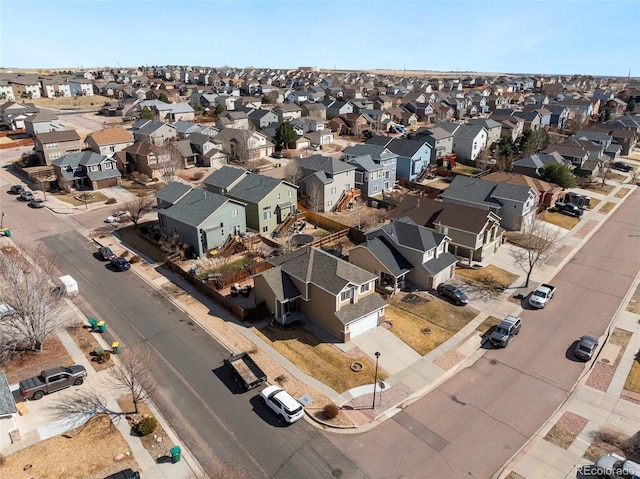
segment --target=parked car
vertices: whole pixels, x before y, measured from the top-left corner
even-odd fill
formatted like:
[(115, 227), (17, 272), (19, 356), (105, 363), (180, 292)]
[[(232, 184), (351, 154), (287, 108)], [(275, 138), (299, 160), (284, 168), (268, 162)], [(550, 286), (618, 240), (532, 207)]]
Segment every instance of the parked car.
[(469, 301), (467, 296), (458, 288), (452, 285), (442, 283), (437, 286), (437, 291), (440, 296), (444, 296), (452, 301), (457, 305), (466, 305)]
[(627, 172), (631, 172), (633, 168), (630, 166), (622, 162), (615, 162), (612, 164), (612, 168), (620, 171)]
[(116, 256), (109, 247), (102, 247), (98, 249), (98, 254), (102, 260), (107, 261), (109, 261)]
[(594, 477), (614, 479), (640, 479), (640, 464), (627, 459), (615, 453), (599, 456), (596, 460), (593, 466), (584, 466), (579, 470), (585, 477)]
[(29, 206), (33, 208), (41, 208), (45, 207), (45, 204), (43, 199), (35, 198), (30, 201), (29, 200), (28, 206)]
[(129, 468), (124, 470), (123, 470), (116, 473), (108, 476), (103, 479), (140, 479), (140, 473)]
[(20, 194), (20, 199), (24, 201), (30, 201), (34, 199), (34, 196), (32, 192), (28, 190), (22, 190)]
[(21, 185), (12, 185), (10, 189), (10, 193), (17, 195), (19, 195), (24, 191), (24, 187)]
[(121, 222), (124, 217), (130, 217), (131, 213), (128, 211), (117, 211), (112, 214), (113, 215), (108, 216), (105, 220), (106, 223), (117, 223)]
[(575, 348), (574, 352), (575, 356), (586, 361), (590, 360), (594, 353), (599, 343), (597, 339), (587, 335), (583, 335), (580, 339)]
[(567, 202), (569, 203), (556, 202), (555, 207), (559, 211), (564, 214), (565, 214), (579, 218), (584, 214), (584, 210), (573, 203)]
[(271, 154), (271, 158), (272, 157), (276, 159), (280, 159), (283, 158), (283, 154), (281, 152), (275, 151)]
[(553, 285), (543, 283), (536, 288), (530, 295), (528, 299), (529, 305), (535, 308), (542, 308), (552, 299), (556, 289)]
[(115, 256), (110, 259), (110, 262), (113, 268), (118, 271), (125, 271), (130, 269), (130, 263), (124, 258)]
[(501, 321), (492, 333), (490, 339), (491, 344), (498, 347), (507, 347), (512, 338), (518, 335), (521, 328), (521, 318), (510, 315), (508, 315), (505, 319)]
[(274, 385), (270, 385), (261, 391), (260, 396), (261, 401), (274, 411), (277, 414), (280, 421), (284, 421), (288, 423), (293, 423), (304, 417), (304, 409), (301, 403), (291, 396), (286, 390)]
[(62, 366), (44, 370), (39, 375), (19, 382), (19, 389), (22, 396), (26, 399), (32, 399), (36, 400), (40, 399), (45, 395), (73, 385), (77, 386), (82, 384), (87, 374), (85, 367), (78, 365), (73, 365), (69, 367)]

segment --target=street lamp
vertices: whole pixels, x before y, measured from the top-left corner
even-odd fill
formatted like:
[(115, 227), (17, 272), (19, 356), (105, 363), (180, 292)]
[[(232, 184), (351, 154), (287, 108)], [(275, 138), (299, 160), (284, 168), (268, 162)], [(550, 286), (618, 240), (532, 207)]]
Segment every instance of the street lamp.
[(373, 402), (372, 409), (375, 409), (375, 404), (376, 388), (378, 380), (378, 362), (380, 354), (380, 352), (375, 352), (376, 361), (375, 368), (375, 377), (374, 381), (373, 398)]

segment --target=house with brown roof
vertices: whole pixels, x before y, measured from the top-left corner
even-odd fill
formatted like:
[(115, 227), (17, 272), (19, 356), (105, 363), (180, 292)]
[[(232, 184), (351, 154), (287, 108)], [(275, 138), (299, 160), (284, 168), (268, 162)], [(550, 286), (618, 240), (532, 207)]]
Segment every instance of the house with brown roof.
[(34, 151), (38, 157), (41, 163), (48, 166), (52, 164), (52, 161), (60, 158), (68, 153), (81, 151), (85, 145), (83, 141), (75, 130), (65, 130), (63, 131), (55, 131), (35, 134), (34, 139)]
[(389, 218), (396, 219), (407, 217), (417, 224), (437, 233), (447, 236), (450, 240), (448, 244), (449, 252), (457, 256), (474, 261), (485, 261), (496, 252), (501, 244), (504, 231), (500, 226), (500, 217), (494, 212), (455, 203), (447, 203), (418, 196), (406, 195), (396, 208), (389, 212)]
[(112, 157), (115, 153), (124, 149), (134, 144), (134, 139), (132, 134), (126, 129), (118, 127), (111, 127), (89, 134), (86, 139), (86, 145), (90, 150), (108, 157)]
[(130, 174), (136, 171), (147, 176), (149, 179), (156, 178), (161, 179), (163, 164), (169, 160), (169, 153), (162, 148), (147, 142), (142, 142), (138, 142), (114, 154), (114, 159), (116, 160), (118, 170), (125, 174)]

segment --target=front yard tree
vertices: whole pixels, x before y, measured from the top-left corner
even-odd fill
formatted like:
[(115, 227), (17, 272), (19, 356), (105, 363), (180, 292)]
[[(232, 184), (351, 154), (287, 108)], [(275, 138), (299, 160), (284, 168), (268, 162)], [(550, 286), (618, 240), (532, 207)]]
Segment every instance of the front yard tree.
[(610, 178), (613, 174), (613, 172), (609, 164), (605, 163), (600, 167), (600, 168), (597, 173), (597, 175), (602, 181), (601, 187), (604, 188), (606, 184), (606, 180)]
[(160, 165), (161, 176), (164, 182), (167, 184), (175, 180), (179, 171), (184, 169), (185, 163), (183, 156), (173, 143), (169, 141), (164, 147), (165, 153), (165, 159)]
[(152, 373), (155, 361), (152, 352), (148, 347), (141, 345), (136, 345), (125, 349), (118, 356), (118, 360), (109, 370), (109, 375), (115, 382), (115, 386), (125, 390), (130, 394), (134, 409), (133, 413), (139, 413), (139, 404), (147, 400), (155, 387), (156, 381)]
[(281, 149), (288, 149), (290, 143), (294, 142), (297, 136), (292, 124), (285, 120), (276, 130), (275, 138), (277, 147)]
[(147, 194), (147, 195), (136, 196), (134, 199), (124, 204), (123, 208), (130, 212), (130, 218), (136, 228), (143, 215), (152, 211), (156, 204), (155, 196)]
[(169, 104), (172, 102), (170, 101), (165, 93), (161, 93), (158, 98), (159, 101)]
[(150, 120), (154, 120), (155, 116), (153, 112), (149, 107), (145, 106), (142, 110), (140, 114), (140, 119)]
[(24, 250), (27, 257), (23, 256), (16, 250), (10, 254), (6, 252), (0, 255), (0, 303), (5, 304), (13, 309), (12, 314), (3, 317), (0, 332), (0, 361), (9, 359), (15, 354), (22, 351), (41, 352), (48, 337), (62, 326), (63, 320), (60, 313), (64, 305), (61, 294), (53, 288), (52, 280), (56, 275), (57, 270), (55, 257), (41, 247), (30, 247)]
[(564, 188), (572, 188), (576, 187), (576, 180), (568, 166), (563, 164), (555, 163), (550, 163), (540, 168), (538, 172), (542, 180), (556, 184)]
[(554, 230), (545, 225), (546, 224), (535, 215), (530, 222), (526, 224), (519, 234), (520, 238), (518, 246), (512, 247), (510, 251), (516, 265), (520, 267), (526, 274), (525, 288), (529, 286), (530, 277), (535, 266), (543, 264), (548, 260), (555, 251), (556, 247), (556, 243), (559, 235), (557, 230)]

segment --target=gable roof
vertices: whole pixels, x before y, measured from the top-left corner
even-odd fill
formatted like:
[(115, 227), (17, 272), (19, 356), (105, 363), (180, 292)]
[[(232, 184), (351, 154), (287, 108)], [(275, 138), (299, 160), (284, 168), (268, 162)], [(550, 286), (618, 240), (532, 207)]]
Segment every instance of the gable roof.
[(442, 199), (460, 199), (490, 207), (502, 207), (501, 199), (505, 198), (523, 203), (527, 201), (531, 192), (531, 188), (526, 186), (498, 183), (481, 179), (457, 175), (449, 186), (440, 196)]
[(374, 230), (368, 233), (367, 237), (374, 235), (379, 231), (385, 232), (392, 241), (399, 245), (423, 252), (432, 250), (444, 240), (445, 236), (431, 231), (428, 229), (415, 223), (409, 217), (404, 217), (392, 221), (388, 224)]
[(119, 143), (133, 142), (134, 140), (132, 135), (127, 129), (116, 127), (112, 127), (110, 128), (106, 128), (92, 133), (88, 136), (93, 139), (96, 144), (101, 146)]
[(268, 285), (279, 301), (291, 300), (301, 296), (301, 294), (287, 273), (284, 272), (281, 266), (276, 266), (261, 273), (261, 275), (265, 280)]
[(163, 215), (190, 226), (197, 227), (222, 206), (230, 200), (226, 197), (201, 189), (193, 189), (179, 199), (176, 203), (169, 207), (158, 211), (158, 215)]
[(62, 131), (57, 131), (38, 133), (35, 136), (39, 142), (43, 144), (57, 142), (76, 141), (81, 139), (78, 133), (74, 130), (64, 130)]
[(309, 170), (328, 173), (333, 175), (343, 173), (343, 172), (355, 170), (355, 166), (349, 164), (334, 158), (317, 154), (307, 157), (298, 159), (297, 162), (300, 167)]
[[(537, 169), (551, 163), (556, 163), (565, 165), (569, 162), (563, 158), (556, 150), (549, 153), (542, 152), (530, 155), (526, 157), (514, 162), (512, 166), (517, 166)], [(501, 180), (492, 180), (496, 182)], [(485, 179), (491, 179), (486, 177), (485, 177)]]
[(236, 182), (241, 177), (250, 173), (245, 170), (226, 165), (210, 174), (203, 182), (205, 186), (209, 185), (221, 189), (228, 189), (228, 187)]
[(182, 197), (193, 188), (191, 186), (180, 182), (172, 181), (166, 186), (157, 192), (155, 195), (156, 198), (169, 203), (174, 204), (178, 199)]
[(487, 180), (503, 183), (502, 182), (518, 185), (528, 186), (535, 191), (542, 192), (549, 192), (561, 190), (562, 188), (553, 183), (547, 182), (540, 179), (517, 173), (503, 172), (494, 172), (483, 177)]
[(367, 248), (390, 272), (396, 276), (399, 276), (412, 270), (413, 267), (409, 261), (390, 244), (386, 238), (382, 237), (375, 237), (355, 247), (362, 247)]
[(367, 144), (357, 144), (347, 147), (343, 152), (343, 154), (348, 157), (356, 157), (368, 155), (375, 161), (379, 161), (394, 158), (398, 156), (384, 147), (379, 145)]
[[(231, 187), (227, 194), (246, 202), (250, 203), (257, 204), (276, 188), (285, 182), (278, 178), (274, 178), (256, 173), (249, 173), (242, 178), (238, 183)], [(294, 184), (290, 186), (297, 188)]]

